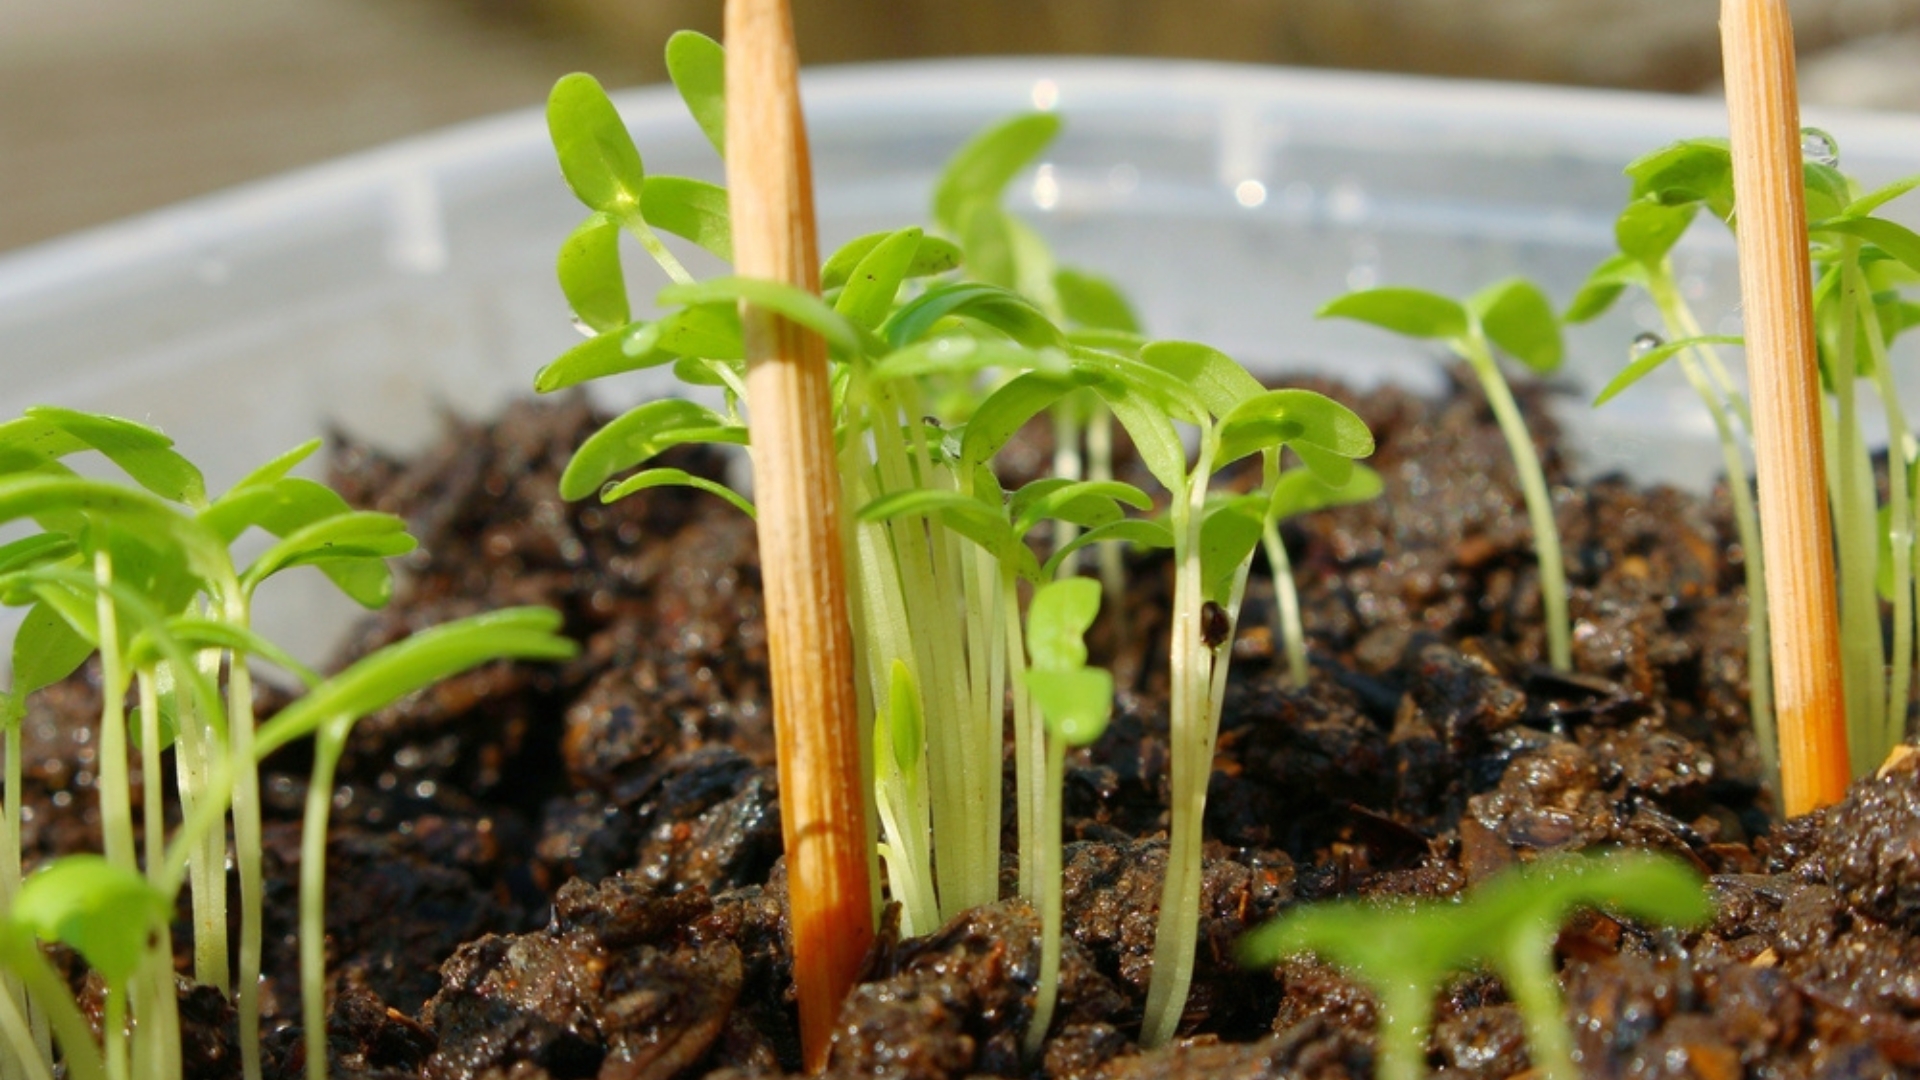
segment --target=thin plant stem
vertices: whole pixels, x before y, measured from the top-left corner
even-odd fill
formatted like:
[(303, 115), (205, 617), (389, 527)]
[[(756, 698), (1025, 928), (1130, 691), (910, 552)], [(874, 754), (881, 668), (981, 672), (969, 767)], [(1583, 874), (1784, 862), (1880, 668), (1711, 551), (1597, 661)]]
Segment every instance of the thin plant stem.
[(1045, 738), (1046, 785), (1057, 796), (1046, 800), (1040, 826), (1039, 876), (1046, 884), (1038, 898), (1041, 920), (1041, 960), (1035, 1008), (1024, 1039), (1024, 1051), (1030, 1057), (1037, 1054), (1050, 1028), (1057, 1001), (1061, 948), (1063, 892), (1062, 865), (1062, 798), (1058, 794), (1064, 785), (1065, 739), (1049, 736)]
[(53, 1074), (48, 1064), (36, 1050), (34, 1033), (21, 1007), (21, 1002), (12, 992), (0, 993), (0, 1033), (5, 1036), (4, 1056), (0, 1056), (0, 1076), (20, 1077), (24, 1080), (53, 1080)]
[[(9, 701), (0, 705), (0, 710), (12, 706), (13, 718), (0, 724), (4, 731), (4, 779), (0, 779), (0, 921), (9, 912), (22, 884), (21, 845), (21, 791), (23, 779), (22, 752), (22, 728), (25, 718), (25, 701)], [(19, 974), (9, 968), (0, 973), (0, 993), (18, 1005), (27, 1019), (31, 1038), (15, 1047), (23, 1060), (32, 1057), (42, 1061), (52, 1061), (52, 1045), (45, 1014), (28, 994)]]
[(31, 940), (9, 942), (6, 959), (8, 968), (25, 985), (29, 998), (34, 1001), (58, 1040), (67, 1080), (108, 1080), (109, 1074), (101, 1045), (96, 1042), (92, 1028), (72, 998), (66, 982)]
[(1478, 379), (1511, 452), (1526, 505), (1538, 564), (1550, 663), (1556, 670), (1571, 671), (1570, 621), (1567, 579), (1551, 495), (1533, 440), (1510, 389), (1483, 338), (1476, 334), (1460, 340), (1466, 360)]
[(109, 986), (104, 993), (104, 1012), (102, 1028), (102, 1038), (105, 1048), (107, 1074), (110, 1080), (131, 1080), (129, 1069), (129, 1050), (126, 1019), (128, 988), (124, 986)]
[(152, 670), (147, 669), (136, 673), (139, 701), (142, 742), (143, 807), (142, 812), (144, 863), (149, 882), (156, 884), (163, 868), (165, 832), (161, 754), (161, 722), (159, 694)]
[[(1712, 347), (1696, 346), (1677, 357), (1681, 372), (1706, 408), (1720, 444), (1725, 475), (1742, 553), (1747, 602), (1749, 717), (1758, 749), (1771, 786), (1779, 790), (1778, 736), (1772, 706), (1772, 669), (1768, 630), (1768, 601), (1760, 527), (1748, 468), (1728, 412), (1736, 413), (1750, 432), (1750, 421), (1736, 392), (1726, 388), (1724, 366)], [(1663, 263), (1648, 287), (1671, 336), (1700, 337), (1698, 322), (1674, 285), (1670, 265)], [(1723, 373), (1719, 390), (1702, 370)]]
[[(260, 988), (263, 926), (262, 844), (258, 771), (254, 750), (254, 712), (250, 670), (244, 655), (229, 654), (227, 724), (229, 740), (228, 757), (233, 762), (231, 811), (233, 820), (235, 860), (238, 871), (241, 912), (238, 985), (238, 1019), (244, 1080), (261, 1080)], [(224, 597), (224, 618), (238, 629), (247, 629), (250, 618), (246, 599), (236, 583), (229, 585)]]
[(1581, 1074), (1573, 1058), (1573, 1048), (1553, 967), (1553, 942), (1559, 928), (1553, 924), (1546, 924), (1510, 935), (1500, 966), (1503, 984), (1519, 1010), (1528, 1034), (1528, 1054), (1535, 1068), (1545, 1080), (1580, 1080)]
[(626, 229), (642, 246), (675, 284), (692, 284), (696, 280), (647, 223), (635, 215), (622, 222)]
[(1278, 522), (1270, 516), (1262, 524), (1262, 542), (1270, 570), (1275, 607), (1274, 630), (1281, 643), (1288, 667), (1290, 681), (1298, 688), (1308, 685), (1310, 670), (1297, 588), (1293, 578), (1291, 564), (1279, 531)]
[(1214, 447), (1211, 433), (1206, 433), (1186, 492), (1178, 494), (1172, 507), (1176, 571), (1170, 654), (1170, 744), (1172, 748), (1168, 854), (1156, 930), (1153, 967), (1143, 1019), (1141, 1043), (1148, 1048), (1166, 1044), (1177, 1031), (1192, 978), (1197, 942), (1201, 879), (1201, 839), (1213, 740), (1206, 712), (1211, 690), (1212, 653), (1202, 638), (1202, 607), (1205, 601), (1200, 562), (1200, 538), (1206, 479), (1211, 473)]
[(104, 855), (114, 865), (137, 871), (132, 825), (127, 726), (124, 697), (127, 680), (120, 649), (116, 611), (110, 591), (113, 579), (111, 556), (103, 549), (94, 556), (94, 576), (97, 584), (96, 601), (102, 693), (98, 779)]
[(328, 1080), (325, 968), (325, 936), (324, 913), (327, 838), (336, 764), (344, 748), (346, 725), (328, 721), (317, 734), (302, 826), (298, 913), (300, 929), (299, 948), (302, 1023), (306, 1041), (306, 1074), (309, 1080)]
[(1828, 448), (1835, 545), (1839, 553), (1838, 580), (1843, 676), (1847, 709), (1851, 770), (1857, 775), (1878, 764), (1871, 749), (1881, 730), (1885, 658), (1875, 581), (1878, 553), (1870, 462), (1860, 428), (1853, 363), (1857, 311), (1843, 287), (1843, 317), (1836, 351), (1843, 369), (1835, 374), (1836, 427)]

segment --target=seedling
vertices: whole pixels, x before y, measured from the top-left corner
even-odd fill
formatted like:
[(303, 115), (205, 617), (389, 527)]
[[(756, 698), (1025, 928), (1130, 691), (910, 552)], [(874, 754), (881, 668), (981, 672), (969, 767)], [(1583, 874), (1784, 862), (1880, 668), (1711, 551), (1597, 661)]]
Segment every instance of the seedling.
[[(397, 517), (353, 511), (330, 489), (287, 473), (319, 445), (309, 443), (260, 468), (219, 499), (208, 500), (199, 474), (158, 431), (114, 418), (43, 407), (0, 427), (0, 523), (31, 518), (44, 531), (0, 548), (0, 601), (30, 608), (13, 645), (15, 683), (7, 696), (6, 864), (0, 914), (15, 921), (0, 946), (30, 951), (32, 936), (75, 944), (110, 985), (104, 1039), (107, 1076), (177, 1077), (181, 1055), (169, 936), (128, 915), (151, 899), (165, 916), (182, 884), (194, 885), (195, 973), (208, 985), (227, 986), (224, 822), (231, 806), (242, 896), (239, 998), (243, 1069), (258, 1076), (259, 864), (257, 757), (283, 742), (302, 705), (293, 706), (265, 730), (282, 733), (263, 747), (255, 744), (249, 661), (274, 662), (317, 691), (313, 702), (333, 725), (351, 724), (356, 703), (368, 708), (461, 668), (497, 656), (559, 657), (573, 647), (553, 634), (552, 614), (509, 614), (458, 624), (391, 647), (327, 684), (248, 628), (253, 594), (263, 581), (289, 566), (316, 565), (354, 598), (372, 606), (386, 600), (392, 581), (381, 560), (414, 547)], [(101, 658), (100, 788), (105, 854), (64, 861), (18, 888), (18, 723), (25, 694), (70, 673), (95, 651)], [(32, 963), (13, 964), (0, 1019), (12, 1059), (28, 1073), (51, 1065), (52, 1046), (41, 1017), (59, 1031), (69, 1067), (85, 1072), (88, 1056), (64, 1024), (72, 1004), (53, 997)], [(147, 776), (144, 853), (134, 852), (127, 784), (127, 695), (138, 700), (139, 744)], [(169, 744), (177, 751), (183, 824), (167, 843), (158, 754)], [(81, 478), (61, 460), (86, 449), (97, 451), (122, 468), (135, 485)], [(228, 547), (243, 531), (258, 527), (276, 538), (250, 565), (236, 569)], [(309, 1033), (323, 1038), (324, 1002), (318, 968), (307, 973)], [(339, 686), (363, 687), (371, 678), (388, 698), (340, 697)], [(457, 639), (465, 651), (431, 652), (429, 645)], [(324, 747), (318, 762), (329, 771), (338, 747)], [(229, 690), (223, 702), (215, 683), (224, 666)], [(323, 859), (304, 868), (318, 888)]]
[[(1822, 379), (1829, 401), (1826, 469), (1838, 557), (1841, 638), (1853, 770), (1856, 775), (1878, 763), (1905, 732), (1915, 647), (1914, 443), (1887, 364), (1888, 345), (1913, 324), (1913, 303), (1902, 296), (1920, 266), (1920, 235), (1873, 212), (1920, 184), (1920, 177), (1906, 178), (1864, 195), (1838, 168), (1837, 148), (1829, 134), (1808, 128), (1803, 177), (1817, 279), (1813, 297)], [(1634, 196), (1615, 230), (1623, 252), (1598, 266), (1569, 309), (1569, 319), (1597, 316), (1630, 284), (1647, 289), (1675, 341), (1649, 344), (1601, 393), (1603, 402), (1677, 356), (1682, 373), (1707, 405), (1721, 439), (1730, 479), (1747, 474), (1732, 423), (1751, 429), (1748, 406), (1712, 347), (1743, 342), (1737, 337), (1705, 335), (1675, 285), (1667, 252), (1700, 209), (1732, 224), (1732, 158), (1724, 139), (1692, 139), (1669, 145), (1628, 165)], [(1755, 735), (1771, 768), (1778, 769), (1778, 740), (1771, 719), (1765, 628), (1768, 607), (1758, 557), (1761, 540), (1752, 494), (1743, 480), (1729, 480), (1743, 547), (1749, 553), (1750, 659)], [(1855, 391), (1864, 380), (1878, 397), (1896, 464), (1888, 469), (1887, 502), (1878, 508)], [(1881, 597), (1891, 602), (1890, 637), (1883, 635)]]
[(1558, 322), (1550, 302), (1538, 288), (1521, 279), (1509, 279), (1485, 288), (1463, 303), (1418, 289), (1391, 287), (1354, 292), (1326, 304), (1318, 314), (1356, 319), (1411, 337), (1441, 340), (1467, 362), (1480, 384), (1509, 447), (1528, 510), (1538, 564), (1550, 663), (1558, 670), (1571, 669), (1571, 645), (1567, 582), (1551, 495), (1533, 441), (1494, 354), (1495, 345), (1537, 374), (1549, 374), (1559, 368), (1564, 354)]
[(1703, 924), (1714, 912), (1698, 875), (1667, 856), (1625, 852), (1555, 858), (1507, 871), (1458, 899), (1392, 906), (1361, 901), (1341, 901), (1307, 906), (1245, 936), (1238, 949), (1243, 963), (1268, 967), (1287, 955), (1315, 951), (1367, 984), (1379, 1001), (1378, 1070), (1380, 1080), (1416, 1080), (1423, 1075), (1433, 999), (1451, 975), (1485, 965), (1497, 972), (1527, 1025), (1533, 1062), (1549, 1080), (1577, 1080), (1581, 1075), (1566, 1026), (1553, 963), (1553, 944), (1567, 916), (1580, 907), (1601, 907), (1651, 924), (1682, 928)]
[[(871, 724), (886, 864), (911, 933), (997, 896), (1001, 732), (1010, 703), (1014, 727), (1022, 894), (1039, 900), (1050, 877), (1039, 869), (1049, 835), (1047, 739), (1030, 691), (1020, 615), (1020, 585), (1054, 575), (1083, 547), (1124, 542), (1172, 547), (1177, 572), (1173, 650), (1174, 832), (1146, 1039), (1170, 1038), (1185, 1000), (1197, 937), (1200, 823), (1226, 671), (1224, 655), (1285, 446), (1329, 486), (1345, 484), (1373, 439), (1353, 413), (1316, 393), (1264, 389), (1224, 354), (1190, 342), (1147, 343), (1122, 328), (1118, 294), (1089, 276), (1058, 272), (1038, 239), (999, 207), (1000, 190), (1054, 132), (1051, 117), (1011, 121), (958, 155), (937, 189), (936, 214), (961, 240), (957, 246), (910, 229), (860, 238), (826, 260), (823, 299), (775, 283), (730, 277), (672, 285), (660, 293), (661, 318), (631, 322), (623, 284), (606, 265), (588, 281), (562, 266), (563, 289), (583, 321), (601, 320), (598, 336), (547, 366), (535, 384), (544, 391), (635, 368), (670, 365), (685, 382), (721, 388), (724, 412), (685, 402), (654, 402), (627, 413), (583, 445), (562, 482), (565, 495), (616, 498), (641, 487), (688, 479), (644, 466), (654, 453), (683, 442), (743, 443), (737, 391), (741, 300), (770, 309), (822, 335), (836, 364), (834, 411), (854, 563), (853, 616), (863, 723)], [(1051, 477), (1005, 497), (990, 464), (1028, 420), (1091, 391), (1120, 422), (1171, 499), (1166, 522), (1126, 516), (1151, 504), (1146, 494), (1112, 481)], [(612, 213), (607, 190), (652, 190), (609, 110), (575, 104), (549, 117), (599, 125), (595, 136), (563, 131), (555, 140), (562, 157), (594, 146), (593, 162), (615, 162), (619, 180), (582, 182), (591, 164), (562, 164), (576, 191), (595, 213)], [(1216, 470), (1256, 452), (1264, 459), (1267, 485), (1258, 496), (1216, 500), (1208, 487)], [(1078, 530), (1041, 563), (1027, 539), (1046, 519)], [(1068, 335), (1048, 309), (1076, 311), (1082, 331)], [(1201, 450), (1190, 464), (1178, 425), (1195, 428)], [(975, 281), (938, 281), (960, 263)], [(706, 103), (675, 73), (697, 115)], [(1209, 604), (1225, 634), (1204, 633)], [(941, 413), (957, 386), (962, 412)]]
[(1034, 668), (1027, 677), (1034, 704), (1045, 720), (1047, 769), (1044, 807), (1039, 838), (1042, 929), (1042, 955), (1035, 1011), (1024, 1042), (1028, 1055), (1037, 1053), (1047, 1033), (1057, 1000), (1064, 885), (1061, 866), (1061, 816), (1066, 748), (1091, 744), (1105, 729), (1113, 705), (1113, 679), (1106, 670), (1089, 667), (1083, 637), (1099, 611), (1101, 587), (1082, 577), (1051, 582), (1035, 592), (1028, 616), (1028, 642)]

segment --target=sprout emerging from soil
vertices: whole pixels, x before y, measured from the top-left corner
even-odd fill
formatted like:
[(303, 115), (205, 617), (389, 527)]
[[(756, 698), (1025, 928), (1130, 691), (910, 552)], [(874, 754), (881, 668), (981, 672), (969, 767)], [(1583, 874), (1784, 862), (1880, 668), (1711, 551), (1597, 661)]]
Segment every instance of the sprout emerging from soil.
[(1709, 919), (1713, 911), (1698, 874), (1666, 856), (1623, 852), (1604, 855), (1553, 858), (1510, 870), (1470, 891), (1464, 898), (1396, 907), (1356, 900), (1309, 905), (1246, 935), (1238, 949), (1243, 963), (1269, 966), (1294, 953), (1316, 952), (1366, 983), (1380, 1002), (1378, 1069), (1380, 1080), (1417, 1080), (1423, 1073), (1433, 998), (1451, 975), (1486, 965), (1498, 974), (1526, 1022), (1534, 1064), (1550, 1080), (1579, 1080), (1555, 975), (1553, 947), (1560, 928), (1574, 909), (1595, 906), (1659, 926), (1692, 927)]
[(1351, 318), (1411, 337), (1442, 340), (1466, 362), (1481, 385), (1509, 447), (1528, 510), (1538, 564), (1550, 663), (1558, 670), (1571, 670), (1571, 643), (1567, 579), (1550, 492), (1533, 441), (1493, 352), (1495, 345), (1539, 375), (1550, 374), (1560, 366), (1564, 354), (1558, 319), (1549, 300), (1535, 285), (1515, 277), (1487, 287), (1463, 303), (1422, 290), (1398, 286), (1354, 292), (1324, 305), (1319, 316)]

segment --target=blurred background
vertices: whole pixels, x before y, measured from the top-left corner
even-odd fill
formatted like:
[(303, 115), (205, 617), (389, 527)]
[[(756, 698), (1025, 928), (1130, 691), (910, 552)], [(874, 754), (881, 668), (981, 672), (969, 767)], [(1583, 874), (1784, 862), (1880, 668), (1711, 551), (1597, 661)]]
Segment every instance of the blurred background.
[[(720, 0), (0, 0), (0, 251), (458, 121), (538, 104), (557, 75), (590, 69), (611, 87), (659, 81), (665, 36), (683, 26), (718, 35)], [(1182, 57), (1698, 93), (1717, 89), (1717, 7), (1711, 0), (934, 0), (794, 0), (803, 58), (809, 65), (940, 56), (1051, 52)], [(1794, 0), (1803, 97), (1808, 103), (1891, 109), (1920, 109), (1920, 0)]]

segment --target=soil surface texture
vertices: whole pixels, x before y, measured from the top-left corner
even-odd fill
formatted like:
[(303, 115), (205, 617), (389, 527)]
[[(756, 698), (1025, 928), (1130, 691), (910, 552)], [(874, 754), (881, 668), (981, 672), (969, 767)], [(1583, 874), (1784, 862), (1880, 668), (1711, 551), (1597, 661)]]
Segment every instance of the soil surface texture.
[[(1571, 920), (1557, 942), (1560, 979), (1583, 1071), (1591, 1077), (1838, 1078), (1920, 1075), (1920, 756), (1856, 783), (1841, 805), (1777, 825), (1747, 721), (1744, 571), (1725, 501), (1607, 478), (1573, 487), (1538, 397), (1528, 402), (1551, 478), (1573, 586), (1575, 675), (1547, 671), (1532, 543), (1507, 451), (1478, 392), (1465, 384), (1437, 402), (1394, 389), (1339, 394), (1373, 426), (1386, 497), (1285, 524), (1314, 659), (1311, 686), (1291, 687), (1271, 628), (1272, 590), (1257, 565), (1240, 623), (1211, 789), (1200, 953), (1181, 1040), (1151, 1052), (1136, 1046), (1166, 851), (1166, 558), (1135, 557), (1126, 605), (1102, 613), (1092, 657), (1116, 671), (1120, 701), (1105, 737), (1070, 758), (1065, 793), (1065, 952), (1053, 1030), (1037, 1057), (1021, 1053), (1040, 963), (1037, 914), (1014, 898), (966, 913), (922, 939), (883, 933), (837, 1028), (829, 1075), (848, 1078), (1368, 1078), (1373, 1069), (1375, 1002), (1362, 986), (1310, 956), (1251, 971), (1233, 962), (1236, 936), (1296, 904), (1343, 896), (1449, 896), (1512, 865), (1557, 853), (1624, 846), (1669, 852), (1709, 875), (1717, 917), (1699, 932), (1658, 931), (1592, 913)], [(583, 653), (563, 666), (493, 664), (361, 722), (340, 772), (328, 852), (327, 946), (332, 1004), (324, 1042), (299, 1031), (294, 905), (308, 758), (294, 746), (267, 764), (269, 1076), (294, 1078), (317, 1051), (341, 1080), (652, 1080), (773, 1077), (799, 1067), (754, 525), (711, 495), (654, 488), (613, 505), (562, 502), (556, 483), (572, 451), (601, 419), (577, 398), (517, 405), (493, 425), (454, 423), (438, 449), (406, 462), (351, 444), (336, 450), (332, 479), (355, 505), (401, 513), (421, 540), (393, 606), (368, 618), (342, 660), (449, 618), (512, 603), (557, 606)], [(98, 846), (89, 729), (98, 691), (80, 676), (37, 697), (27, 722), (28, 859)], [(1530, 1069), (1521, 1017), (1491, 974), (1456, 979), (1437, 1002), (1428, 1063), (1445, 1077), (1503, 1079)], [(191, 1077), (238, 1078), (231, 1010), (216, 992), (182, 988)], [(673, 465), (722, 478), (728, 462), (707, 452), (675, 452)], [(1043, 431), (1007, 458), (1014, 473), (1048, 460)]]

